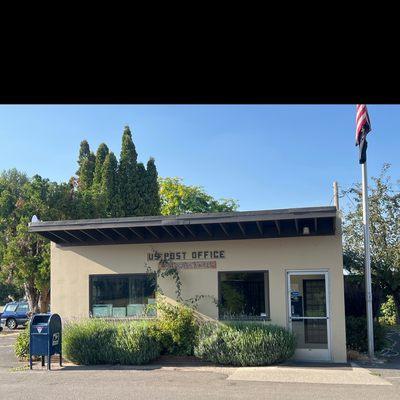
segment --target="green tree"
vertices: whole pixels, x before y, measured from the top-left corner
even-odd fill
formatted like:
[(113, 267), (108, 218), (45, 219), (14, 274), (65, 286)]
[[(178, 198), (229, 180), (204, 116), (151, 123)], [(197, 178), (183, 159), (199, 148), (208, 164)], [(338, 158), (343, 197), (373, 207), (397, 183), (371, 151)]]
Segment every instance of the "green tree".
[(139, 195), (139, 200), (138, 205), (135, 211), (135, 215), (140, 216), (151, 215), (150, 212), (149, 196), (147, 184), (147, 172), (145, 168), (143, 163), (139, 162), (137, 165), (136, 179), (137, 181), (137, 188)]
[(36, 235), (28, 234), (28, 223), (34, 214), (44, 220), (70, 219), (70, 212), (74, 209), (69, 185), (55, 183), (36, 175), (29, 180), (26, 175), (14, 170), (3, 172), (0, 176), (0, 273), (2, 281), (23, 290), (33, 311), (46, 311), (48, 306), (50, 285), (49, 278), (49, 270), (50, 260), (49, 253), (50, 245), (48, 240)]
[(15, 169), (11, 169), (0, 174), (0, 283), (1, 301), (8, 301), (8, 297), (9, 295), (13, 297), (21, 292), (21, 288), (16, 285), (4, 270), (3, 261), (7, 247), (7, 243), (16, 234), (16, 226), (19, 218), (15, 211), (16, 205), (22, 195), (22, 188), (29, 181), (25, 174), (21, 173)]
[(83, 140), (82, 142), (81, 140), (80, 146), (78, 160), (78, 169), (75, 173), (79, 176), (81, 173), (81, 169), (83, 161), (89, 158), (90, 154), (90, 147), (88, 142), (86, 141), (88, 140)]
[(78, 160), (78, 169), (76, 173), (78, 176), (78, 190), (82, 191), (90, 189), (93, 183), (95, 167), (96, 158), (93, 152), (90, 151), (90, 147), (87, 141), (83, 140), (80, 145), (79, 155)]
[(105, 143), (101, 143), (98, 148), (95, 159), (95, 164), (93, 182), (93, 187), (99, 190), (101, 185), (102, 177), (103, 165), (107, 155), (108, 155), (109, 151), (108, 147)]
[(100, 144), (96, 153), (95, 160), (95, 164), (93, 178), (93, 182), (92, 186), (90, 190), (90, 194), (85, 196), (87, 201), (92, 202), (91, 210), (93, 214), (93, 218), (99, 218), (107, 216), (107, 213), (105, 209), (104, 196), (102, 189), (102, 178), (103, 168), (104, 162), (109, 150), (105, 143)]
[(132, 138), (132, 134), (129, 127), (126, 126), (123, 133), (122, 139), (122, 143), (118, 174), (119, 176), (119, 190), (121, 198), (124, 216), (135, 216), (140, 206), (140, 198), (138, 177), (137, 170), (137, 153)]
[(88, 158), (83, 160), (80, 169), (80, 173), (78, 181), (78, 190), (82, 191), (91, 189), (93, 182), (94, 173), (95, 165), (95, 156), (93, 152), (91, 152)]
[(3, 261), (6, 270), (11, 273), (12, 281), (18, 287), (23, 287), (31, 310), (34, 312), (47, 312), (49, 303), (50, 287), (50, 246), (48, 240), (39, 237), (39, 235), (32, 235), (28, 233), (28, 218), (22, 218), (17, 227), (16, 235), (9, 240)]
[[(371, 266), (373, 283), (384, 290), (387, 295), (392, 295), (399, 315), (400, 307), (400, 194), (398, 190), (398, 185), (394, 186), (388, 173), (389, 165), (385, 164), (379, 177), (371, 179), (373, 183), (369, 188), (370, 235), (371, 241)], [(357, 184), (345, 192), (353, 197), (354, 206), (344, 217), (343, 231), (344, 253), (344, 267), (353, 274), (364, 274), (364, 244), (362, 217), (362, 188)]]
[(203, 188), (198, 186), (192, 186), (183, 184), (182, 179), (175, 177), (173, 178), (160, 178), (159, 181), (160, 189), (161, 211), (161, 215), (177, 215), (187, 213), (199, 213), (222, 212), (228, 212), (237, 210), (238, 204), (236, 200), (230, 199), (225, 199), (217, 200), (205, 192)]
[(146, 179), (146, 186), (147, 208), (147, 215), (159, 215), (161, 211), (160, 189), (158, 181), (158, 174), (154, 158), (150, 158), (147, 164)]
[(12, 301), (16, 301), (23, 297), (24, 293), (24, 291), (13, 284), (9, 284), (0, 281), (0, 305), (6, 304), (8, 302)]
[(101, 192), (104, 200), (105, 214), (104, 216), (109, 217), (119, 217), (123, 215), (121, 201), (119, 193), (118, 184), (118, 163), (116, 158), (113, 152), (109, 152), (106, 157), (103, 166), (101, 186)]

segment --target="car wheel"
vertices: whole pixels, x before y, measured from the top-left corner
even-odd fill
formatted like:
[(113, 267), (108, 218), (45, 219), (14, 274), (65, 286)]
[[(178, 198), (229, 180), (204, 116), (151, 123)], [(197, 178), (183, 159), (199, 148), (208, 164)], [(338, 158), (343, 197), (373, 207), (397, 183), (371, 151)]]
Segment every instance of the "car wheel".
[(9, 329), (13, 330), (17, 328), (17, 323), (15, 319), (14, 318), (10, 318), (6, 321), (6, 325)]

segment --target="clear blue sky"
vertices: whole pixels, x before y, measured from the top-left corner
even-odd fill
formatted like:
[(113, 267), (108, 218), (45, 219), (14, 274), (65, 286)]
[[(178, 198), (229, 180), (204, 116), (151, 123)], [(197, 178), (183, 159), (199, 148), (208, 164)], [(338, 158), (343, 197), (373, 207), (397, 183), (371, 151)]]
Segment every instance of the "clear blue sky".
[[(277, 208), (328, 205), (332, 202), (332, 181), (337, 180), (342, 188), (360, 180), (360, 167), (358, 163), (358, 149), (354, 146), (355, 105), (145, 105), (97, 105), (7, 106), (0, 106), (0, 141), (1, 147), (0, 170), (16, 167), (30, 175), (38, 174), (56, 181), (68, 180), (77, 168), (76, 162), (80, 140), (87, 139), (93, 150), (103, 141), (119, 156), (123, 127), (127, 124), (131, 127), (140, 161), (146, 162), (150, 156), (155, 157), (159, 173), (163, 177), (181, 176), (185, 183), (203, 186), (211, 194), (217, 198), (227, 197), (238, 199), (241, 210), (272, 209)], [(385, 161), (392, 164), (391, 175), (400, 179), (399, 136), (400, 105), (368, 105), (372, 128), (369, 138), (368, 162), (370, 175), (377, 175)]]

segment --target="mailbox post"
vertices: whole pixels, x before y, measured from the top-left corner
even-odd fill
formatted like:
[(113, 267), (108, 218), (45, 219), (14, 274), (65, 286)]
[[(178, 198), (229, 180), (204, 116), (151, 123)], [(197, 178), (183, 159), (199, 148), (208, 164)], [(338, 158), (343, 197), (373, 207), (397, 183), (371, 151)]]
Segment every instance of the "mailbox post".
[(30, 363), (30, 369), (32, 369), (32, 356), (42, 356), (42, 366), (44, 366), (45, 355), (47, 356), (48, 368), (50, 371), (51, 367), (51, 356), (58, 353), (60, 357), (60, 366), (62, 366), (62, 328), (60, 315), (48, 313), (46, 314), (35, 314), (32, 319), (30, 325), (30, 355), (29, 359)]

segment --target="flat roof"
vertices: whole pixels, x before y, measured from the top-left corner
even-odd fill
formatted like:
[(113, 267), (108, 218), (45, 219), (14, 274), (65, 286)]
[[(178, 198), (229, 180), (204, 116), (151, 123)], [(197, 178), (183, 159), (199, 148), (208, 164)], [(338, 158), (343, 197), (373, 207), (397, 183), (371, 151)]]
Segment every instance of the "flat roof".
[(298, 208), (252, 211), (188, 214), (169, 216), (153, 216), (133, 217), (31, 222), (29, 226), (29, 232), (37, 233), (60, 245), (88, 245), (134, 243), (154, 243), (188, 241), (244, 239), (303, 236), (303, 228), (308, 226), (309, 236), (335, 234), (336, 207), (331, 206)]

